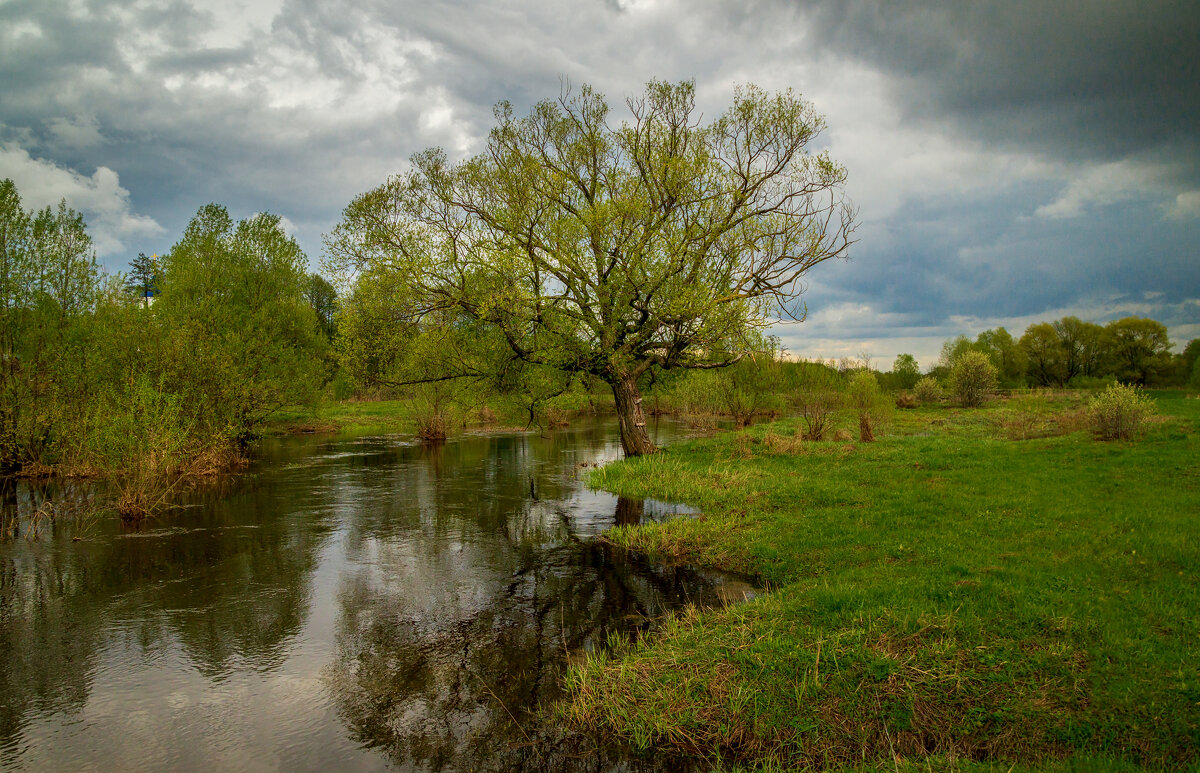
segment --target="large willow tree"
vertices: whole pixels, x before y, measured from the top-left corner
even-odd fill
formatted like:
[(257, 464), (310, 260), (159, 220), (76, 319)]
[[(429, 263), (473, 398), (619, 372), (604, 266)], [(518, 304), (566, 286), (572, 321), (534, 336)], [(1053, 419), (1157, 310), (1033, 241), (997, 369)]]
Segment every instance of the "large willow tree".
[[(455, 165), (437, 148), (415, 155), (411, 170), (354, 199), (327, 240), (327, 264), (344, 279), (372, 289), (361, 294), (387, 301), (366, 316), (385, 329), (349, 324), (346, 346), (385, 346), (425, 339), (419, 350), (462, 353), (456, 357), (410, 358), (411, 373), (391, 373), (391, 384), (477, 376), (491, 367), (518, 364), (598, 377), (613, 387), (625, 453), (634, 455), (652, 452), (637, 382), (651, 368), (719, 368), (736, 362), (761, 339), (760, 332), (778, 316), (796, 316), (803, 275), (822, 261), (846, 255), (855, 215), (844, 196), (845, 169), (810, 147), (825, 124), (810, 105), (790, 91), (771, 95), (752, 85), (738, 90), (731, 108), (708, 124), (696, 111), (694, 83), (649, 83), (643, 96), (626, 100), (631, 116), (615, 126), (604, 97), (590, 88), (536, 105), (527, 117), (514, 117), (510, 104), (499, 103), (485, 152)], [(455, 337), (460, 330), (475, 330), (504, 349), (495, 362)], [(429, 346), (429, 338), (446, 340), (447, 346)]]

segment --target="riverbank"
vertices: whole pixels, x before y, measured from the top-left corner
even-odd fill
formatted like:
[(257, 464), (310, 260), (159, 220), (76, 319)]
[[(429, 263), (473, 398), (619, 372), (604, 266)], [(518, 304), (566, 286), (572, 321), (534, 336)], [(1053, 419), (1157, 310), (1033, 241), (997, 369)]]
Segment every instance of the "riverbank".
[(971, 412), (941, 407), (899, 412), (891, 435), (873, 444), (790, 442), (796, 423), (785, 421), (670, 447), (658, 455), (611, 464), (593, 473), (592, 485), (626, 496), (686, 502), (704, 511), (699, 518), (613, 529), (611, 542), (657, 558), (757, 575), (772, 591), (750, 603), (714, 612), (680, 616), (648, 640), (596, 656), (572, 670), (566, 715), (576, 726), (600, 727), (643, 750), (703, 758), (717, 766), (781, 767), (954, 768), (1007, 770), (1013, 764), (1080, 770), (1185, 767), (1200, 757), (1200, 592), (1194, 579), (1200, 572), (1199, 402), (1168, 393), (1158, 395), (1159, 418), (1140, 442), (1098, 443), (1085, 431), (1021, 441), (1010, 440), (1013, 411), (1001, 405)]
[[(568, 771), (625, 770), (619, 748), (602, 768), (583, 738), (560, 742), (557, 723), (543, 725), (538, 709), (559, 699), (567, 657), (611, 636), (630, 636), (686, 603), (716, 604), (740, 589), (715, 573), (681, 571), (627, 558), (590, 539), (625, 512), (615, 496), (584, 490), (578, 472), (621, 453), (617, 421), (580, 419), (557, 433), (466, 433), (440, 447), (382, 433), (282, 437), (263, 441), (247, 475), (225, 479), (219, 490), (187, 492), (171, 517), (130, 526), (114, 518), (64, 519), (66, 504), (85, 506), (93, 483), (20, 483), (0, 496), (1, 635), (6, 659), (0, 694), (0, 770), (236, 770), (255, 765), (284, 770), (377, 770)], [(656, 442), (672, 443), (683, 429), (665, 422), (655, 432)]]
[[(412, 399), (392, 399), (388, 400), (349, 400), (329, 401), (310, 406), (288, 406), (277, 411), (265, 422), (262, 432), (267, 436), (354, 431), (377, 431), (397, 433), (416, 433), (422, 417), (428, 415), (428, 409)], [(474, 430), (500, 431), (536, 428), (557, 428), (569, 425), (571, 419), (584, 416), (611, 415), (614, 410), (612, 400), (573, 394), (557, 399), (549, 409), (539, 407), (532, 423), (526, 406), (521, 406), (514, 400), (499, 397), (469, 408), (458, 406), (445, 412), (450, 434)]]

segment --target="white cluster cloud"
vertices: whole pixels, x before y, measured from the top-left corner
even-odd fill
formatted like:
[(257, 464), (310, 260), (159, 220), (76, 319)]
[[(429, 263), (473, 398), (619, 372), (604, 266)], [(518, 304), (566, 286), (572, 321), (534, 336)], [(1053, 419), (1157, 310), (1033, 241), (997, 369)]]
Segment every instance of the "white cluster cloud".
[(1200, 190), (1190, 190), (1178, 194), (1168, 207), (1166, 216), (1171, 219), (1200, 218)]
[(1093, 208), (1107, 206), (1148, 196), (1165, 197), (1168, 201), (1165, 215), (1176, 219), (1200, 214), (1200, 191), (1185, 191), (1173, 196), (1172, 168), (1162, 163), (1149, 163), (1127, 158), (1112, 162), (1087, 165), (1067, 173), (1069, 182), (1055, 200), (1037, 208), (1034, 215), (1048, 219), (1079, 218)]
[(129, 191), (122, 187), (117, 172), (101, 166), (90, 176), (60, 166), (51, 161), (35, 158), (17, 143), (0, 144), (0, 179), (13, 179), (26, 209), (40, 209), (66, 199), (67, 205), (85, 214), (97, 254), (101, 257), (119, 253), (138, 240), (160, 236), (165, 231), (153, 218), (135, 213), (131, 207)]

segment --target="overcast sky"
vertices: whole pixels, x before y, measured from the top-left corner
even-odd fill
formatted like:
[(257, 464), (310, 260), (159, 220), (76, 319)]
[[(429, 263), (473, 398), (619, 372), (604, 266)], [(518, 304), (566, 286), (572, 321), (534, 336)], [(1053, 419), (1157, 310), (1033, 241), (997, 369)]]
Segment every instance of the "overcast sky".
[(282, 215), (316, 267), (322, 239), (351, 197), (405, 168), (410, 154), (435, 144), (459, 158), (480, 150), (497, 100), (508, 99), (520, 113), (538, 100), (559, 95), (561, 79), (591, 83), (617, 104), (651, 79), (695, 79), (704, 114), (714, 117), (728, 105), (735, 83), (801, 91), (829, 120), (823, 142), (845, 167), (862, 222), (850, 261), (819, 265), (810, 275), (807, 322), (777, 329), (791, 351), (804, 356), (841, 356), (866, 351), (885, 369), (899, 352), (912, 352), (928, 367), (945, 338), (1005, 324), (1018, 337), (1030, 322), (1073, 314), (1099, 323), (1132, 313), (1165, 321), (1179, 347), (1200, 333), (1200, 18), (1195, 0), (1140, 2), (1012, 0), (965, 3), (957, 0), (893, 3), (847, 0), (716, 2), (689, 0), (517, 1), (502, 3), (312, 0), (0, 0), (0, 178), (12, 177), (29, 208), (65, 199), (86, 215), (103, 265), (121, 271), (137, 252), (166, 252), (200, 205), (216, 200), (239, 218), (264, 210)]

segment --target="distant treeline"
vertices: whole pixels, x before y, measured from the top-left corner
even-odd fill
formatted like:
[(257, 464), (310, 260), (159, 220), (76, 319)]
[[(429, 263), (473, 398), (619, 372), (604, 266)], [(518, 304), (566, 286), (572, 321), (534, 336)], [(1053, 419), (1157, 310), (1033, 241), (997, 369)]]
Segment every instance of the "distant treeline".
[[(1000, 387), (1043, 386), (1097, 387), (1116, 381), (1144, 386), (1190, 386), (1200, 389), (1200, 339), (1193, 339), (1177, 354), (1171, 354), (1172, 345), (1165, 325), (1152, 319), (1130, 316), (1101, 325), (1068, 316), (1056, 321), (1031, 324), (1017, 340), (1003, 327), (984, 331), (973, 340), (961, 335), (944, 343), (939, 361), (929, 372), (936, 377), (942, 378), (964, 352), (977, 351), (986, 355), (996, 367)], [(890, 376), (896, 388), (911, 389), (920, 375), (912, 356), (902, 354), (895, 361)]]
[(1018, 340), (1002, 327), (982, 332), (973, 340), (962, 335), (945, 341), (938, 362), (923, 373), (913, 354), (899, 354), (888, 371), (874, 370), (868, 356), (790, 361), (779, 356), (777, 341), (733, 366), (719, 371), (650, 373), (646, 399), (652, 412), (677, 414), (696, 426), (714, 425), (715, 416), (728, 416), (743, 425), (756, 417), (783, 413), (822, 414), (832, 405), (841, 413), (857, 374), (872, 373), (882, 391), (897, 395), (899, 405), (913, 399), (912, 391), (925, 393), (912, 403), (928, 402), (933, 395), (949, 396), (954, 391), (956, 366), (969, 352), (983, 355), (992, 367), (984, 382), (991, 388), (1062, 387), (1097, 389), (1116, 383), (1156, 387), (1186, 386), (1200, 391), (1200, 339), (1191, 340), (1180, 353), (1172, 354), (1166, 326), (1152, 319), (1128, 317), (1100, 325), (1066, 317), (1057, 321), (1032, 324)]

